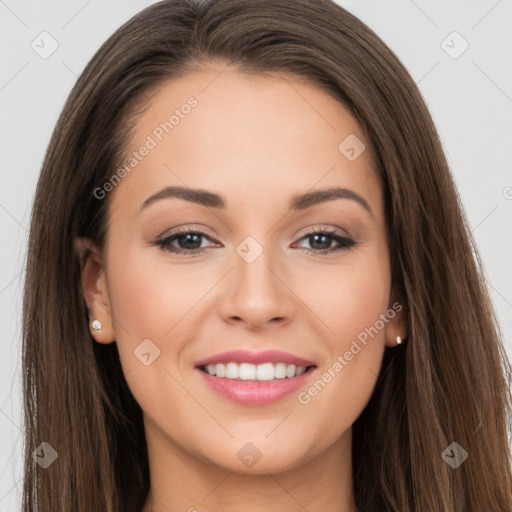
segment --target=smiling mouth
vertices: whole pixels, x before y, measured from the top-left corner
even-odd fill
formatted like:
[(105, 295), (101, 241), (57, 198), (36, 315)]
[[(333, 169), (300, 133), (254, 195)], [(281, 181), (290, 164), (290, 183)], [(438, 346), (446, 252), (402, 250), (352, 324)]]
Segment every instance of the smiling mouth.
[(229, 362), (225, 364), (221, 363), (204, 365), (197, 367), (202, 371), (213, 377), (223, 378), (238, 381), (266, 382), (270, 381), (289, 380), (299, 376), (310, 371), (316, 367), (316, 365), (304, 366), (297, 366), (294, 364), (287, 364), (283, 362), (275, 363), (270, 362), (259, 364)]

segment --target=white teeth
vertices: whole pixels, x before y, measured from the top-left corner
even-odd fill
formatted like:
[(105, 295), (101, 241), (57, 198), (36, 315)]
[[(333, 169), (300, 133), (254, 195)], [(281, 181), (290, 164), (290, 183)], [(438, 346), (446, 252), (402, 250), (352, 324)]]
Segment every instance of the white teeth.
[[(238, 377), (242, 380), (255, 380), (256, 378), (256, 366), (253, 364), (245, 363), (241, 363), (238, 367)], [(234, 363), (229, 363), (232, 364), (236, 364)]]
[(284, 363), (277, 363), (274, 367), (274, 377), (277, 379), (281, 379), (286, 378), (287, 374), (287, 365)]
[(210, 372), (211, 375), (216, 375), (220, 377), (225, 377), (226, 372), (226, 368), (224, 364), (216, 364), (215, 367), (215, 372), (213, 373)]
[(274, 364), (270, 363), (265, 363), (257, 366), (256, 379), (261, 381), (262, 380), (266, 381), (275, 379), (274, 378), (275, 374), (274, 368)]
[(207, 365), (204, 368), (208, 374), (212, 376), (223, 377), (231, 379), (247, 380), (268, 381), (276, 379), (292, 378), (301, 375), (306, 371), (306, 367), (302, 366), (297, 367), (293, 364), (279, 363), (274, 364), (269, 362), (257, 365), (246, 363), (242, 363), (238, 364), (234, 362), (230, 362), (226, 364), (219, 363)]
[(286, 371), (286, 376), (289, 378), (294, 377), (296, 372), (296, 366), (293, 364), (289, 365), (288, 364)]
[(226, 365), (225, 376), (226, 378), (237, 379), (238, 379), (239, 375), (239, 369), (238, 364), (234, 362), (231, 362)]

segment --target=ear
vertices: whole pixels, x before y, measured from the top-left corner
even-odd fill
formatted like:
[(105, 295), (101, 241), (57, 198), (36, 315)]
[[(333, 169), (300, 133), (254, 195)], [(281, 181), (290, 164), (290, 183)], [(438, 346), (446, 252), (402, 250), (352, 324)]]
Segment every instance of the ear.
[[(100, 252), (96, 246), (87, 238), (76, 238), (74, 243), (75, 249), (79, 259), (81, 275), (81, 285), (82, 289), (89, 313), (89, 327), (91, 334), (97, 342), (105, 344), (115, 342), (114, 335), (110, 299), (108, 290), (104, 263)], [(101, 330), (92, 330), (92, 322), (97, 319), (101, 324)]]
[(389, 319), (386, 326), (385, 333), (385, 343), (387, 347), (394, 347), (399, 345), (397, 337), (399, 337), (402, 344), (404, 343), (404, 339), (408, 336), (408, 312), (405, 300), (396, 299), (396, 295), (392, 294), (386, 315)]

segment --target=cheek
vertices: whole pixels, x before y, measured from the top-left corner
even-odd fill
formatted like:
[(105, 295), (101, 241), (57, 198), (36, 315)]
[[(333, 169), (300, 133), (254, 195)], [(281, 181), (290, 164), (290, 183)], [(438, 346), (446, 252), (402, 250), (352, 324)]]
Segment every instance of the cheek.
[(387, 323), (393, 315), (387, 316), (390, 287), (390, 271), (384, 246), (382, 251), (378, 250), (364, 258), (354, 258), (354, 264), (339, 269), (339, 274), (335, 279), (337, 284), (325, 288), (322, 300), (322, 306), (325, 313), (323, 320), (329, 327), (332, 333), (324, 335), (323, 340), (328, 348), (328, 357), (320, 369), (316, 380), (298, 396), (298, 402), (318, 417), (335, 417), (339, 420), (336, 432), (332, 432), (333, 436), (347, 428), (357, 419), (370, 398), (378, 376), (385, 346), (385, 331)]
[[(386, 248), (377, 246), (373, 251), (361, 250), (351, 253), (340, 265), (312, 268), (309, 275), (302, 273), (299, 292), (306, 302), (325, 326), (324, 337), (332, 353), (342, 351), (348, 343), (376, 323), (388, 307), (390, 288), (390, 271)], [(374, 337), (383, 339), (384, 331), (379, 321), (379, 335)]]
[(379, 370), (385, 342), (385, 331), (389, 318), (386, 313), (389, 304), (390, 284), (390, 270), (385, 251), (375, 251), (361, 267), (345, 280), (345, 293), (341, 293), (338, 303), (341, 307), (341, 314), (336, 325), (337, 330), (340, 334), (337, 345), (337, 355), (345, 355), (347, 373), (356, 380), (368, 373), (377, 375)]
[(112, 252), (109, 273), (109, 291), (114, 311), (114, 319), (117, 323), (116, 333), (122, 342), (128, 332), (131, 339), (148, 338), (162, 339), (173, 327), (176, 322), (186, 314), (190, 301), (187, 297), (196, 297), (198, 293), (199, 280), (193, 281), (195, 274), (181, 270), (178, 266), (165, 262), (165, 256), (158, 254), (159, 248), (129, 249), (120, 255)]
[[(386, 267), (376, 263), (367, 266), (359, 272), (354, 272), (344, 278), (337, 294), (338, 315), (336, 325), (336, 331), (340, 333), (341, 340), (354, 339), (376, 323), (380, 314), (384, 314), (388, 304), (389, 294), (389, 275)], [(379, 333), (383, 335), (382, 328)]]
[(142, 405), (145, 413), (152, 417), (159, 417), (162, 413), (162, 403), (171, 408), (182, 407), (189, 397), (173, 379), (175, 368), (174, 362), (180, 355), (186, 344), (186, 338), (174, 335), (186, 322), (186, 315), (198, 293), (197, 284), (189, 281), (190, 273), (186, 274), (169, 264), (162, 264), (160, 258), (154, 259), (159, 248), (144, 248), (113, 243), (111, 247), (119, 247), (109, 253), (109, 268), (108, 272), (109, 292), (112, 305), (115, 337), (121, 362), (128, 386), (138, 403)]

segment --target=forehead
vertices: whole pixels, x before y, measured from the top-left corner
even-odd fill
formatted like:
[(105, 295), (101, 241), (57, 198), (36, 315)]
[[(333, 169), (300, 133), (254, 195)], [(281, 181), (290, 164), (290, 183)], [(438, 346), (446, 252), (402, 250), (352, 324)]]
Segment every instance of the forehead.
[[(145, 146), (151, 148), (134, 165), (128, 176), (114, 192), (114, 196), (129, 194), (134, 203), (141, 204), (147, 196), (163, 186), (178, 185), (217, 191), (228, 198), (228, 207), (235, 205), (257, 208), (311, 189), (341, 186), (354, 189), (381, 210), (380, 189), (369, 144), (360, 126), (345, 106), (329, 94), (316, 86), (288, 75), (258, 76), (223, 67), (202, 69), (168, 81), (149, 98), (133, 130), (131, 151), (137, 151)], [(349, 151), (355, 148), (357, 159)]]

